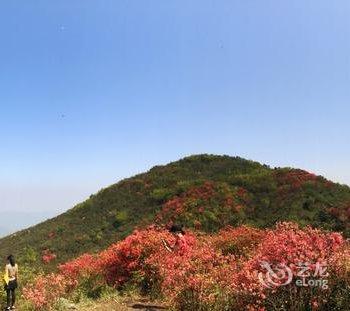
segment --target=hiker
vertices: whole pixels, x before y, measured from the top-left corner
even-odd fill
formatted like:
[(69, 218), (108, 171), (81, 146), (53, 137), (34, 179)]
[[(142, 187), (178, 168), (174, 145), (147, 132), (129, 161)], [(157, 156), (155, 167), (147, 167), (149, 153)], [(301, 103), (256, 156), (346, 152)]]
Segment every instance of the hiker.
[(175, 224), (170, 227), (169, 232), (171, 232), (175, 237), (175, 242), (173, 246), (170, 246), (167, 242), (163, 240), (163, 243), (166, 249), (170, 252), (177, 252), (181, 254), (183, 254), (187, 251), (189, 246), (188, 245), (187, 240), (186, 242), (185, 232), (183, 229), (182, 225), (179, 225)]
[(8, 262), (5, 267), (5, 273), (4, 278), (6, 285), (5, 283), (5, 288), (7, 295), (7, 306), (5, 310), (14, 310), (15, 308), (15, 301), (16, 297), (15, 295), (15, 291), (18, 286), (17, 282), (18, 276), (18, 266), (15, 261), (14, 255), (10, 255), (6, 258)]

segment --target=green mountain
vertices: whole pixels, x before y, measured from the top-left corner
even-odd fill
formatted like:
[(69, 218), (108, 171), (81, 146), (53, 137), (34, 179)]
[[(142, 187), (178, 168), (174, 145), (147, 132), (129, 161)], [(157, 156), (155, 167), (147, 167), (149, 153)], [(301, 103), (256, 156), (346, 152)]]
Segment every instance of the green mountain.
[(94, 252), (107, 247), (113, 242), (126, 236), (135, 229), (155, 222), (161, 225), (173, 222), (181, 222), (187, 227), (193, 227), (205, 231), (215, 231), (226, 225), (248, 224), (259, 227), (273, 226), (276, 221), (292, 220), (304, 225), (309, 224), (331, 230), (342, 231), (349, 236), (350, 232), (349, 220), (350, 214), (350, 188), (344, 185), (336, 184), (302, 170), (287, 168), (274, 168), (237, 157), (209, 155), (194, 155), (163, 166), (157, 166), (145, 173), (121, 181), (102, 190), (61, 215), (30, 228), (0, 239), (0, 254), (3, 258), (11, 252), (23, 260), (40, 263), (42, 259), (49, 261), (48, 268), (86, 252)]

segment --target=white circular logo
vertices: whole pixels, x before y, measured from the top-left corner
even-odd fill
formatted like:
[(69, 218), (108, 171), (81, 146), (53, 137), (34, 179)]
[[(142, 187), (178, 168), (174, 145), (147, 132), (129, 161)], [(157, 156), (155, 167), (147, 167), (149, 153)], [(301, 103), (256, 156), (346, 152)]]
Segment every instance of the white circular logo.
[(262, 268), (266, 269), (266, 272), (259, 272), (258, 277), (261, 284), (268, 288), (283, 286), (291, 283), (293, 276), (293, 274), (290, 268), (284, 264), (278, 264), (273, 266), (273, 268), (268, 262), (264, 261), (263, 260), (260, 264)]

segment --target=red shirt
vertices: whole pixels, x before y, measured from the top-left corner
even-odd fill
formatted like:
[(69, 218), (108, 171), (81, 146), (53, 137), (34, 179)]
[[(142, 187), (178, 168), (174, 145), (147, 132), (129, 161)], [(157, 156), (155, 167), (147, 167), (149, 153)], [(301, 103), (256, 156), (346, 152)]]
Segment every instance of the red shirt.
[(186, 253), (189, 249), (189, 246), (184, 235), (180, 234), (182, 235), (176, 235), (176, 239), (175, 244), (173, 249), (177, 252), (182, 255)]

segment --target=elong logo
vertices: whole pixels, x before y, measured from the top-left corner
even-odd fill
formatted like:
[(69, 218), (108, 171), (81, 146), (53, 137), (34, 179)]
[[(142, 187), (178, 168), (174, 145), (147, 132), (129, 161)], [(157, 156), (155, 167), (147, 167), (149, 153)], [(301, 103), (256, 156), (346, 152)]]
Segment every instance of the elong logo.
[[(304, 263), (299, 263), (295, 267), (298, 271), (295, 275), (295, 285), (299, 287), (320, 287), (323, 289), (328, 289), (328, 280), (327, 278), (329, 274), (326, 272), (327, 268), (326, 264), (318, 262), (316, 264)], [(259, 272), (258, 277), (260, 282), (264, 287), (269, 288), (273, 288), (287, 285), (292, 283), (294, 274), (291, 268), (285, 264), (278, 264), (272, 265), (265, 261), (261, 261), (260, 264), (262, 268), (266, 270), (266, 272)]]

